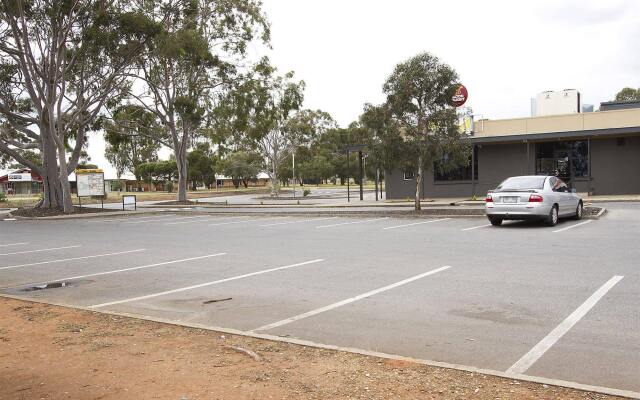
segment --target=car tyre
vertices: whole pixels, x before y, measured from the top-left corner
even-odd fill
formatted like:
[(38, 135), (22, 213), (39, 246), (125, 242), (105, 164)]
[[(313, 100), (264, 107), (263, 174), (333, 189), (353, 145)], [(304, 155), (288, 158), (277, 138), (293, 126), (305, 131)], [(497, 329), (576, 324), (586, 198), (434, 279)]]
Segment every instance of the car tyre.
[(496, 226), (500, 226), (502, 224), (503, 220), (498, 218), (489, 218), (491, 225)]
[(583, 203), (580, 201), (576, 209), (576, 212), (574, 218), (576, 220), (581, 220), (583, 217), (584, 210)]
[(545, 222), (548, 226), (555, 226), (558, 222), (558, 217), (559, 219), (558, 212), (558, 206), (554, 205), (550, 211), (549, 214), (546, 219)]

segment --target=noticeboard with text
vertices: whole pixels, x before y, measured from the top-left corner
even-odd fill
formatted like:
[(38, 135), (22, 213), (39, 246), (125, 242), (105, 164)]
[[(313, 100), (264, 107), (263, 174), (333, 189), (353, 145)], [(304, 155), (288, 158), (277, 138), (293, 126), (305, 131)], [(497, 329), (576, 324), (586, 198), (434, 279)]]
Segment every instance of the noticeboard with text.
[(104, 174), (101, 170), (100, 172), (84, 172), (76, 174), (77, 184), (77, 192), (79, 197), (100, 196), (104, 196)]

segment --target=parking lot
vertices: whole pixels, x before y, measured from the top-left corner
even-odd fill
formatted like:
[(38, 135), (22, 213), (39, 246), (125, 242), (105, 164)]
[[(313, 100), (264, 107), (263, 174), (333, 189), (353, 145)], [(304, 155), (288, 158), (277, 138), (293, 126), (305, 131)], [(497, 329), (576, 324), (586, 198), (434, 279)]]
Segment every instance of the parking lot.
[(534, 223), (511, 222), (492, 228), (484, 218), (444, 218), (416, 219), (385, 217), (351, 218), (328, 216), (197, 215), (175, 211), (155, 215), (51, 221), (0, 221), (0, 286), (3, 293), (24, 298), (187, 323), (290, 338), (486, 369), (509, 374), (542, 377), (640, 393), (640, 284), (638, 235), (640, 231), (640, 205), (633, 203), (612, 203), (606, 216), (598, 220), (564, 221), (554, 228)]

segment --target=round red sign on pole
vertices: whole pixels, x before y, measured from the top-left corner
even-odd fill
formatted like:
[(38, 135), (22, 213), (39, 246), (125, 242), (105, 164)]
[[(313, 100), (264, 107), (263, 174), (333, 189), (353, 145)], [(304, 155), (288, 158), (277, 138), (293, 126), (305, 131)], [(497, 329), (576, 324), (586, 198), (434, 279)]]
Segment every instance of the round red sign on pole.
[(468, 92), (465, 86), (461, 84), (460, 84), (457, 89), (455, 93), (452, 97), (452, 102), (453, 106), (458, 107), (459, 107), (465, 104), (468, 98)]

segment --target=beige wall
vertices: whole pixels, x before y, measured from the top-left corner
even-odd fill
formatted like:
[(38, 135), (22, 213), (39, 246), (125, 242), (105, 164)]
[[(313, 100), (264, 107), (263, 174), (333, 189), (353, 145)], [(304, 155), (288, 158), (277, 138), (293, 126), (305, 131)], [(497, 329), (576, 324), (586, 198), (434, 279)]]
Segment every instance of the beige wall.
[(539, 117), (497, 120), (479, 120), (475, 122), (475, 129), (474, 136), (479, 137), (502, 136), (530, 134), (571, 131), (634, 127), (640, 127), (640, 109), (621, 110), (574, 114), (570, 114)]

